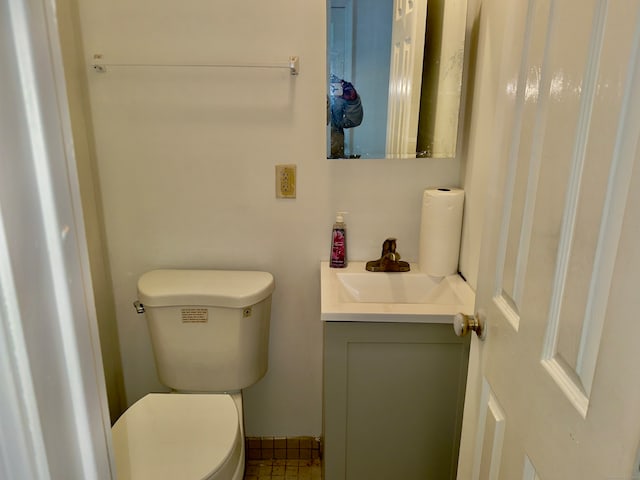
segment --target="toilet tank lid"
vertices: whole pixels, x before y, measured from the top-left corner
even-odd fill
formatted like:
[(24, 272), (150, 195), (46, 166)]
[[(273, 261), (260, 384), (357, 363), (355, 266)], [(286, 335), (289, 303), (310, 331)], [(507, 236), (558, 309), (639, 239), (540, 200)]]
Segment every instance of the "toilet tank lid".
[(274, 291), (275, 283), (271, 273), (259, 271), (205, 270), (194, 270), (160, 269), (145, 273), (138, 279), (138, 300), (146, 306), (153, 307), (194, 305), (227, 307), (232, 308), (241, 308), (253, 305), (267, 298)]

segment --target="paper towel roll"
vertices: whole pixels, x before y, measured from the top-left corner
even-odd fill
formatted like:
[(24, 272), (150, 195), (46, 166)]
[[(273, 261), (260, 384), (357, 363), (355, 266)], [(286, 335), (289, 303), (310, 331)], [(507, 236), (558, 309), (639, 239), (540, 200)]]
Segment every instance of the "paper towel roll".
[(440, 277), (456, 273), (458, 269), (458, 264), (462, 223), (464, 193), (463, 189), (449, 188), (425, 189), (423, 196), (419, 248), (419, 258), (418, 263), (420, 271), (424, 272), (430, 275)]

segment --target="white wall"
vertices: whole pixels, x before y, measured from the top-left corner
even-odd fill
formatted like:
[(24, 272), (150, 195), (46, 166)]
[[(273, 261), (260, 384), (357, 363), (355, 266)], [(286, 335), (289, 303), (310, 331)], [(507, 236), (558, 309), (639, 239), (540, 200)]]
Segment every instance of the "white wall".
[[(377, 256), (384, 237), (395, 236), (404, 259), (416, 261), (422, 189), (439, 185), (457, 185), (461, 174), (459, 160), (363, 161), (326, 161), (325, 144), (325, 3), (285, 0), (236, 2), (158, 1), (101, 2), (97, 0), (78, 0), (86, 58), (97, 51), (113, 62), (284, 61), (291, 53), (301, 57), (301, 75), (292, 79), (285, 70), (153, 68), (112, 68), (105, 74), (91, 73), (88, 77), (99, 173), (128, 404), (161, 387), (157, 379), (146, 324), (133, 310), (137, 277), (147, 270), (160, 267), (263, 269), (274, 273), (276, 280), (272, 314), (270, 365), (266, 378), (246, 391), (246, 423), (248, 435), (317, 435), (321, 433), (322, 325), (319, 319), (319, 261), (328, 258), (330, 232), (335, 210), (347, 210), (350, 258), (367, 260)], [(274, 164), (295, 162), (298, 166), (298, 199), (276, 200), (274, 193)]]
[(60, 35), (60, 43), (63, 56), (68, 104), (73, 129), (74, 149), (82, 199), (82, 207), (87, 241), (96, 311), (100, 336), (101, 350), (111, 418), (113, 422), (126, 407), (122, 366), (109, 264), (106, 252), (104, 226), (99, 189), (99, 182), (96, 175), (96, 163), (86, 84), (86, 72), (79, 34), (79, 23), (77, 5), (73, 0), (56, 0), (56, 12)]

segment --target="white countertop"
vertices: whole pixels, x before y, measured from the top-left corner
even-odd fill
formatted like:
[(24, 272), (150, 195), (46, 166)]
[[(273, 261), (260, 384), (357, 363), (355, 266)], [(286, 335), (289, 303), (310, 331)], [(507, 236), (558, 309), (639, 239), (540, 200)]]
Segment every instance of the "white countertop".
[(394, 276), (426, 276), (420, 272), (417, 264), (411, 264), (411, 272), (399, 273), (366, 272), (364, 261), (353, 261), (345, 268), (329, 268), (329, 262), (321, 262), (321, 320), (326, 321), (392, 322), (425, 323), (452, 323), (453, 317), (456, 313), (473, 314), (475, 298), (475, 293), (459, 274), (440, 278), (429, 277), (436, 286), (431, 301), (423, 303), (409, 303), (401, 302), (377, 303), (369, 301), (358, 301), (346, 290), (339, 277), (340, 273), (364, 273), (368, 275), (385, 276), (381, 279), (377, 278), (378, 283), (387, 281), (396, 283), (401, 277)]

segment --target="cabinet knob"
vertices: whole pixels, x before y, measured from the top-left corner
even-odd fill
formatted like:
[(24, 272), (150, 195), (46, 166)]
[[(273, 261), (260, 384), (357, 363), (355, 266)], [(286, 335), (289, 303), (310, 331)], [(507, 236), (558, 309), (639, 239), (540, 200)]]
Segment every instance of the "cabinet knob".
[(460, 313), (454, 314), (453, 325), (454, 332), (457, 336), (461, 337), (467, 334), (470, 330), (475, 332), (480, 340), (484, 340), (486, 336), (486, 332), (485, 323), (480, 314), (476, 313), (475, 315), (467, 315)]

